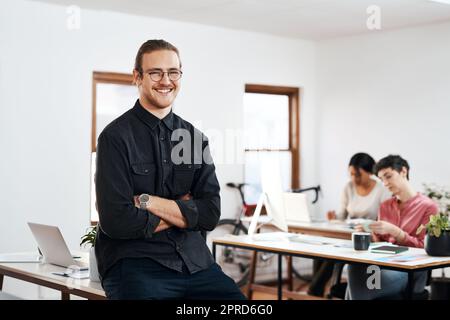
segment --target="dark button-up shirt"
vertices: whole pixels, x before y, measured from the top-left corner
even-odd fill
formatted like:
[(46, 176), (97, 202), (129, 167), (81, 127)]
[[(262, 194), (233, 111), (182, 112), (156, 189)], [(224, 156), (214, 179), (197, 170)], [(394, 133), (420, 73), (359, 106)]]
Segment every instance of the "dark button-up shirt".
[[(186, 121), (171, 112), (161, 120), (156, 117), (142, 107), (138, 100), (134, 107), (108, 125), (99, 136), (97, 149), (96, 193), (99, 216), (99, 225), (95, 248), (100, 276), (104, 277), (110, 267), (123, 258), (150, 258), (171, 269), (181, 272), (184, 264), (191, 274), (207, 268), (214, 262), (212, 256), (201, 233), (215, 228), (220, 216), (220, 190), (209, 150), (208, 142), (203, 134)], [(148, 211), (134, 207), (133, 196), (143, 193), (159, 196), (163, 198), (175, 200), (187, 222), (187, 228), (183, 229), (174, 226), (161, 232), (154, 232), (161, 219)], [(181, 200), (180, 197), (188, 193), (192, 196), (190, 200)], [(179, 148), (190, 144), (192, 150)], [(179, 144), (186, 138), (188, 143)]]

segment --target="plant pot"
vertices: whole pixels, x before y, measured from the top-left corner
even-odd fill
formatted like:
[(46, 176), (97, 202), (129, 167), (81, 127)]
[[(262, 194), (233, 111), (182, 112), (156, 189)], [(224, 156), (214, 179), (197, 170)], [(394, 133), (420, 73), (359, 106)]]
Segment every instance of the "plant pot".
[(98, 270), (96, 257), (95, 252), (95, 248), (93, 247), (90, 248), (89, 259), (89, 271), (90, 279), (91, 281), (100, 282), (100, 280)]
[(450, 231), (443, 231), (439, 237), (434, 237), (436, 236), (427, 234), (425, 238), (425, 244), (424, 246), (426, 251), (428, 255), (433, 256), (450, 256)]

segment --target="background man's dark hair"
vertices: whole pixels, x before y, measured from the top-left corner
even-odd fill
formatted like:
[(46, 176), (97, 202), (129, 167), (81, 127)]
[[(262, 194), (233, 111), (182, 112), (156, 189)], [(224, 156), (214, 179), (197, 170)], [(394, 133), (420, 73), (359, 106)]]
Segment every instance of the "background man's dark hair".
[[(139, 72), (141, 76), (143, 72), (142, 67), (142, 58), (144, 54), (154, 52), (152, 51), (165, 50), (169, 50), (174, 51), (177, 55), (180, 60), (179, 52), (177, 48), (170, 43), (164, 40), (160, 39), (156, 40), (156, 39), (152, 40), (149, 40), (143, 43), (139, 49), (137, 54), (136, 56), (134, 69)], [(180, 69), (181, 67), (181, 59), (180, 61)]]
[(379, 174), (377, 173), (383, 169), (390, 168), (400, 173), (404, 166), (407, 170), (407, 178), (409, 181), (409, 174), (410, 168), (408, 162), (400, 156), (398, 155), (389, 155), (389, 156), (382, 158), (375, 166), (374, 172), (377, 176)]
[(362, 169), (368, 173), (372, 173), (375, 163), (375, 161), (369, 154), (365, 153), (355, 153), (357, 154), (353, 155), (351, 159), (350, 158), (349, 166), (353, 166), (356, 170)]

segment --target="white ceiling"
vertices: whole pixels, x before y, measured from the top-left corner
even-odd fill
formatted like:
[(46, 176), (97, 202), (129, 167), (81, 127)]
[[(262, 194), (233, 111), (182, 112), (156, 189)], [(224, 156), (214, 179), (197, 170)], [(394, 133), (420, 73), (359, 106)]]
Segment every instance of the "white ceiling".
[(318, 40), (372, 32), (365, 27), (368, 16), (366, 9), (371, 5), (378, 5), (381, 10), (381, 31), (419, 25), (430, 24), (450, 20), (450, 5), (423, 0), (171, 0), (167, 1), (157, 0), (35, 0), (45, 2), (66, 5), (78, 5), (81, 9), (86, 8), (100, 10), (107, 10), (151, 17), (156, 17), (235, 29), (253, 31), (287, 37)]

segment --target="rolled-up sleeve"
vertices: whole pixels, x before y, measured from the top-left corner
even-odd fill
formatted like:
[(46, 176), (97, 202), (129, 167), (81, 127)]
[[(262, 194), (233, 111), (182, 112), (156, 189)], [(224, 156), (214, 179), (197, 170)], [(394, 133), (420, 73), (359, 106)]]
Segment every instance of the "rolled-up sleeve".
[(208, 142), (206, 141), (203, 147), (203, 155), (206, 160), (202, 164), (200, 168), (196, 170), (192, 186), (191, 193), (192, 199), (188, 200), (175, 200), (182, 214), (186, 218), (187, 224), (187, 229), (198, 231), (210, 231), (215, 228), (220, 218), (221, 209), (220, 208), (220, 186), (215, 173), (215, 168), (209, 150)]
[(133, 187), (129, 161), (127, 156), (125, 144), (119, 137), (115, 137), (104, 132), (98, 138), (95, 181), (96, 187), (96, 197), (99, 215), (100, 227), (105, 234), (111, 238), (116, 239), (128, 239), (151, 238), (161, 219), (146, 210), (136, 208), (134, 204), (133, 193)]
[[(410, 234), (409, 234), (405, 232), (406, 236), (400, 244), (406, 246), (411, 247), (424, 248), (424, 242), (426, 231), (424, 228), (418, 235), (416, 233)], [(420, 222), (420, 225), (426, 225), (429, 221), (431, 216), (437, 214), (438, 212), (438, 207), (434, 204), (427, 208)]]

